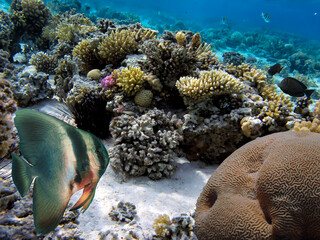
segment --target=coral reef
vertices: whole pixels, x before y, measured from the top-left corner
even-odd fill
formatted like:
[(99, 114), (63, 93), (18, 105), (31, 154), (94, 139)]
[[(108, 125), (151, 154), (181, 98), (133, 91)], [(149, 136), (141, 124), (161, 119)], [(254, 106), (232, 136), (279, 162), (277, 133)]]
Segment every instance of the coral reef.
[(121, 87), (126, 94), (130, 96), (133, 96), (142, 86), (142, 85), (146, 80), (144, 76), (144, 72), (142, 71), (140, 67), (131, 67), (130, 65), (130, 67), (122, 69), (120, 73), (118, 73), (115, 79), (116, 79), (116, 84)]
[(25, 107), (29, 105), (37, 102), (43, 99), (50, 98), (53, 96), (53, 89), (48, 81), (49, 75), (42, 72), (37, 72), (34, 66), (30, 66), (23, 68), (23, 70), (16, 75), (12, 77), (13, 80), (12, 85), (12, 89), (14, 97), (17, 102), (18, 106)]
[(236, 93), (240, 93), (244, 89), (244, 85), (237, 79), (231, 75), (223, 71), (219, 70), (214, 70), (210, 71), (201, 71), (199, 78), (189, 77), (182, 77), (177, 81), (176, 86), (178, 88), (180, 95), (192, 98), (193, 99), (205, 99), (213, 96), (214, 95), (219, 95)]
[(0, 11), (0, 49), (7, 51), (9, 50), (9, 46), (10, 46), (13, 28), (13, 24), (10, 19), (9, 15), (5, 12), (1, 10)]
[(110, 210), (109, 217), (114, 221), (119, 222), (132, 223), (134, 220), (137, 214), (135, 205), (131, 203), (127, 202), (120, 201), (116, 207), (113, 206), (111, 212)]
[(134, 116), (123, 114), (113, 119), (110, 125), (110, 131), (116, 145), (111, 150), (111, 166), (112, 166), (119, 171), (128, 173), (129, 175), (136, 176), (146, 175), (150, 178), (155, 180), (171, 176), (175, 170), (174, 158), (176, 155), (177, 148), (182, 139), (181, 130), (182, 122), (176, 116), (171, 114), (170, 112), (166, 113), (160, 110), (155, 109), (139, 116)]
[(136, 104), (142, 107), (150, 107), (153, 98), (153, 94), (152, 91), (143, 89), (144, 90), (141, 90), (135, 95), (134, 100)]
[(111, 34), (103, 38), (101, 43), (98, 46), (98, 53), (102, 60), (107, 64), (116, 64), (118, 63), (125, 58), (126, 55), (130, 53), (134, 53), (138, 48), (138, 44), (135, 39), (135, 32), (130, 30), (123, 30), (119, 31), (118, 28), (116, 31), (112, 31)]
[(66, 102), (72, 110), (75, 117), (75, 122), (79, 128), (90, 132), (101, 138), (106, 138), (109, 134), (109, 128), (108, 126), (110, 122), (112, 114), (106, 110), (106, 105), (111, 96), (111, 93), (103, 88), (102, 88), (101, 84), (94, 81), (83, 79), (79, 76), (75, 76), (73, 80), (73, 88), (68, 93), (66, 100)]
[(54, 74), (55, 72), (55, 68), (57, 67), (58, 63), (58, 61), (55, 56), (50, 54), (40, 51), (35, 54), (34, 53), (29, 61), (29, 64), (31, 64), (35, 66), (37, 70), (38, 71), (39, 71), (50, 74)]
[(231, 52), (225, 52), (223, 55), (223, 63), (226, 64), (232, 64), (236, 66), (240, 65), (246, 61), (246, 58), (239, 53), (233, 51)]
[(153, 228), (154, 228), (156, 235), (152, 237), (155, 239), (167, 240), (174, 239), (185, 239), (196, 240), (197, 238), (194, 233), (194, 219), (186, 214), (181, 214), (181, 216), (172, 218), (172, 220), (170, 220), (169, 216), (165, 214), (161, 215), (159, 215), (159, 217), (154, 220)]
[[(195, 231), (198, 239), (242, 239), (315, 238), (320, 238), (319, 223), (320, 214), (316, 207), (319, 200), (318, 192), (320, 179), (318, 164), (319, 160), (319, 145), (320, 135), (316, 133), (287, 131), (273, 134), (255, 140), (245, 145), (236, 151), (225, 160), (211, 176), (198, 199), (195, 217), (196, 224)], [(305, 222), (309, 224), (300, 224)]]
[(16, 103), (13, 98), (13, 94), (9, 87), (11, 87), (10, 83), (0, 78), (0, 144), (0, 159), (1, 159), (12, 152), (12, 150), (15, 146), (16, 137), (16, 133), (14, 129), (13, 116), (12, 116), (16, 110)]

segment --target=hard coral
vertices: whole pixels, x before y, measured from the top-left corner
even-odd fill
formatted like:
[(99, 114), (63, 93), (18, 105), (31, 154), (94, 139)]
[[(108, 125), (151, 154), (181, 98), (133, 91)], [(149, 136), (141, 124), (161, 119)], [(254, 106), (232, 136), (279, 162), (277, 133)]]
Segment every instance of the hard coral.
[(196, 216), (196, 234), (199, 240), (232, 239), (320, 239), (320, 212), (318, 208), (320, 185), (319, 157), (320, 153), (320, 135), (316, 133), (287, 131), (273, 134), (255, 140), (245, 145), (233, 153), (221, 164), (208, 181), (197, 201)]
[(150, 107), (153, 98), (153, 94), (152, 91), (143, 89), (144, 90), (140, 90), (135, 96), (134, 100), (136, 104), (142, 107)]
[(5, 12), (1, 10), (0, 11), (0, 49), (7, 50), (8, 52), (11, 41), (13, 28), (13, 24), (10, 19), (9, 15)]
[(135, 94), (142, 86), (142, 85), (146, 80), (144, 76), (144, 72), (142, 71), (140, 67), (133, 67), (129, 67), (121, 70), (116, 79), (116, 84), (122, 88), (127, 95), (131, 96)]
[(14, 129), (13, 116), (12, 116), (16, 110), (16, 103), (13, 98), (13, 94), (10, 89), (10, 83), (4, 80), (0, 79), (0, 144), (0, 159), (1, 159), (10, 153), (10, 149), (14, 146), (15, 140), (15, 134), (13, 130)]
[(244, 89), (244, 85), (237, 79), (231, 75), (223, 71), (219, 70), (214, 70), (210, 71), (202, 71), (199, 78), (187, 77), (182, 77), (175, 83), (180, 93), (180, 95), (189, 97), (196, 100), (199, 99), (203, 99), (208, 98), (214, 95), (230, 94), (235, 93), (240, 93)]
[(160, 110), (154, 109), (140, 116), (134, 116), (123, 114), (113, 119), (110, 125), (110, 130), (116, 145), (111, 149), (112, 155), (112, 160), (111, 164), (115, 169), (133, 176), (139, 176), (146, 175), (153, 180), (169, 177), (174, 173), (175, 169), (174, 158), (176, 155), (177, 148), (182, 139), (181, 130), (180, 128), (183, 123), (174, 115)]
[(130, 30), (123, 30), (119, 31), (118, 28), (116, 31), (112, 31), (110, 35), (106, 36), (99, 45), (98, 48), (98, 53), (100, 57), (104, 60), (106, 64), (117, 64), (122, 60), (124, 59), (126, 55), (130, 53), (134, 53), (138, 48), (138, 44), (135, 39), (135, 32)]
[(55, 56), (41, 51), (34, 54), (33, 54), (29, 62), (30, 64), (35, 65), (35, 66), (38, 72), (39, 71), (50, 74), (54, 74), (55, 72), (55, 68), (57, 67), (58, 63), (58, 61)]

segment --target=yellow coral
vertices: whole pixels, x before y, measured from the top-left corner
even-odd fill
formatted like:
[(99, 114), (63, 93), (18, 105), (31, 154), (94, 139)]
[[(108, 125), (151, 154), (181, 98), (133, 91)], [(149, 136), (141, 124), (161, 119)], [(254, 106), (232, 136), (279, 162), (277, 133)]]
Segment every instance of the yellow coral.
[(314, 112), (314, 116), (319, 119), (320, 119), (320, 98), (319, 101), (315, 103)]
[(293, 128), (293, 131), (298, 131), (313, 132), (320, 133), (320, 120), (316, 118), (314, 118), (312, 122), (308, 121), (302, 121), (301, 123), (297, 122), (295, 124)]
[(142, 107), (149, 107), (151, 104), (153, 98), (153, 94), (152, 91), (148, 90), (140, 90), (135, 96), (134, 100), (136, 104)]
[(94, 69), (90, 70), (87, 74), (87, 77), (93, 80), (100, 80), (101, 78), (101, 71), (98, 69)]
[(251, 68), (249, 72), (247, 66), (242, 64), (243, 68), (240, 68), (242, 73), (242, 77), (239, 78), (244, 81), (248, 81), (253, 84), (253, 88), (254, 86), (259, 92), (265, 87), (267, 78), (266, 74), (265, 74), (259, 69)]
[(166, 237), (170, 236), (171, 233), (170, 230), (171, 221), (168, 215), (164, 214), (163, 215), (159, 215), (154, 221), (153, 227), (157, 236), (165, 238)]
[(154, 31), (150, 29), (146, 29), (142, 28), (140, 29), (136, 32), (135, 37), (136, 42), (141, 43), (145, 41), (146, 40), (153, 39), (157, 37), (158, 32)]
[(250, 71), (251, 70), (251, 66), (247, 64), (243, 63), (241, 65), (237, 66), (236, 67), (233, 63), (229, 64), (227, 63), (226, 73), (227, 71), (228, 73), (233, 75), (238, 78), (243, 77), (245, 73)]
[(124, 91), (124, 92), (130, 96), (134, 95), (142, 86), (142, 85), (146, 80), (143, 72), (140, 67), (134, 67), (130, 66), (129, 68), (122, 69), (120, 73), (117, 74), (116, 84), (121, 87)]
[(200, 99), (207, 98), (211, 96), (216, 95), (236, 93), (240, 93), (244, 89), (244, 85), (237, 79), (231, 75), (223, 71), (219, 70), (213, 70), (211, 71), (202, 71), (199, 78), (189, 77), (181, 77), (176, 83), (176, 87), (178, 88), (180, 95), (190, 97), (194, 99)]
[(180, 31), (176, 34), (175, 38), (176, 36), (177, 43), (181, 46), (185, 46), (187, 43), (186, 35), (181, 31)]
[(138, 47), (138, 44), (135, 39), (135, 32), (128, 30), (123, 30), (119, 31), (117, 28), (117, 30), (112, 32), (109, 36), (105, 37), (99, 45), (98, 48), (99, 52), (98, 53), (103, 60), (108, 64), (112, 63), (116, 63), (122, 60), (127, 54), (132, 53), (136, 51)]

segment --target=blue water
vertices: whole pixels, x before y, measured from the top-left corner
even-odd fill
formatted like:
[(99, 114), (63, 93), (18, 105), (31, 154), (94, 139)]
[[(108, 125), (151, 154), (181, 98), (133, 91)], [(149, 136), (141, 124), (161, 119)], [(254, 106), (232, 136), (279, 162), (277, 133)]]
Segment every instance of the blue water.
[[(120, 11), (128, 11), (140, 16), (142, 20), (145, 17), (157, 17), (160, 19), (165, 16), (169, 16), (186, 22), (192, 25), (206, 27), (214, 26), (222, 20), (223, 16), (226, 16), (228, 23), (240, 28), (244, 28), (248, 30), (256, 28), (264, 28), (267, 30), (283, 31), (299, 35), (314, 40), (320, 40), (320, 0), (277, 0), (241, 0), (235, 1), (215, 0), (181, 1), (183, 0), (142, 1), (118, 0), (110, 1), (96, 0), (92, 1), (88, 0), (84, 0), (80, 3), (86, 3), (94, 9), (98, 9), (102, 7), (109, 6)], [(268, 13), (271, 17), (270, 23), (265, 23), (261, 16), (261, 12)]]

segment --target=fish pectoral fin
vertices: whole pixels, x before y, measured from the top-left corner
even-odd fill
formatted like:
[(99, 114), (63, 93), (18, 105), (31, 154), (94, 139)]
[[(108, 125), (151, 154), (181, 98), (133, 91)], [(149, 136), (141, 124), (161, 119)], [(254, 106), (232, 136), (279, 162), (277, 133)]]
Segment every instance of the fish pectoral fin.
[(33, 206), (34, 222), (36, 230), (39, 233), (45, 234), (55, 229), (61, 221), (65, 210), (70, 199), (71, 195), (67, 193), (65, 196), (61, 197), (61, 192), (53, 186), (47, 186), (49, 185), (38, 177), (34, 181), (33, 196)]
[(77, 202), (70, 210), (73, 211), (78, 209), (82, 207), (82, 212), (85, 212), (86, 210), (89, 206), (93, 199), (95, 194), (96, 184), (90, 183), (84, 187), (83, 193), (79, 200)]

